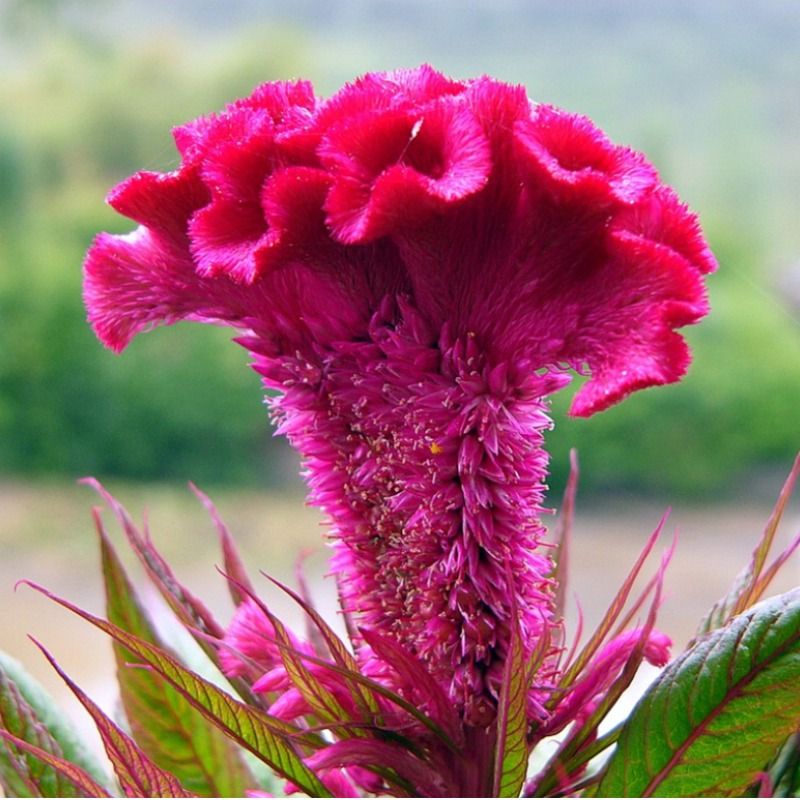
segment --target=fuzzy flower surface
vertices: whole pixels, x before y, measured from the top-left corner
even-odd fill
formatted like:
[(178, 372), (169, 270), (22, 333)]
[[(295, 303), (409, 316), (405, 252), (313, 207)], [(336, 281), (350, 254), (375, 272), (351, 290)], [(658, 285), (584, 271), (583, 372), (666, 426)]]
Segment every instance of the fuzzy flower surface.
[[(679, 380), (690, 362), (687, 346), (675, 329), (699, 321), (708, 311), (703, 277), (716, 266), (694, 217), (641, 154), (614, 144), (587, 118), (530, 101), (524, 89), (484, 77), (462, 83), (424, 66), (414, 70), (368, 74), (321, 101), (306, 82), (267, 83), (215, 115), (196, 120), (174, 131), (182, 164), (170, 173), (139, 172), (112, 191), (109, 203), (140, 226), (128, 236), (99, 235), (85, 261), (85, 297), (92, 325), (102, 341), (117, 352), (150, 326), (187, 319), (233, 326), (269, 390), (278, 428), (302, 454), (312, 502), (327, 512), (343, 606), (359, 629), (386, 637), (419, 660), (447, 694), (465, 724), (480, 727), (492, 723), (512, 624), (518, 625), (526, 656), (543, 645), (555, 623), (551, 560), (541, 517), (548, 459), (542, 436), (549, 426), (548, 395), (568, 383), (571, 369), (589, 377), (573, 400), (571, 414), (588, 417), (642, 388)], [(357, 655), (366, 672), (389, 683), (398, 679), (363, 635)], [(544, 718), (543, 695), (535, 689), (529, 697), (529, 718)]]

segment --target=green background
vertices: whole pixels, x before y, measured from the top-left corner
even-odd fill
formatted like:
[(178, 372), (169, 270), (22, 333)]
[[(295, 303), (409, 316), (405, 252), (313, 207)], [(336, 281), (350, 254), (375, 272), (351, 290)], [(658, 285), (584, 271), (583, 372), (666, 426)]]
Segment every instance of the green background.
[(178, 163), (169, 133), (170, 127), (221, 106), (267, 79), (309, 76), (324, 95), (362, 71), (429, 63), (460, 78), (486, 73), (526, 85), (531, 97), (590, 115), (615, 140), (642, 149), (699, 214), (722, 268), (709, 282), (713, 313), (699, 327), (685, 331), (695, 354), (689, 376), (678, 385), (643, 392), (591, 420), (567, 420), (568, 389), (554, 404), (555, 430), (549, 435), (554, 489), (563, 485), (570, 446), (581, 450), (583, 492), (606, 495), (627, 492), (704, 499), (773, 490), (800, 445), (800, 58), (800, 13), (795, 2), (581, 2), (375, 0), (268, 2), (35, 2), (29, 0), (0, 7), (0, 477), (74, 478), (91, 473), (98, 477), (278, 487), (296, 479), (297, 465), (285, 444), (272, 438), (257, 375), (246, 368), (247, 354), (222, 330), (185, 325), (139, 337), (120, 359), (102, 349), (85, 323), (80, 291), (82, 256), (97, 231), (125, 232), (133, 227), (102, 204), (108, 188), (138, 169), (170, 169)]

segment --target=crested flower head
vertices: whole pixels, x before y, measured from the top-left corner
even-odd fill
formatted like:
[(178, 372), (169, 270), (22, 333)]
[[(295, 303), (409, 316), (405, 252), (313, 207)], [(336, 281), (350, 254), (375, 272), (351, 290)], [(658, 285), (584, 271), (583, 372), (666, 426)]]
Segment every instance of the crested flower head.
[[(279, 392), (271, 404), (280, 429), (303, 455), (312, 500), (330, 516), (335, 568), (346, 609), (357, 627), (387, 635), (422, 662), (447, 692), (468, 725), (484, 726), (494, 718), (502, 663), (508, 649), (513, 611), (528, 655), (542, 645), (554, 623), (552, 568), (540, 519), (547, 465), (542, 433), (549, 427), (547, 396), (568, 382), (570, 369), (589, 377), (572, 402), (571, 414), (588, 417), (639, 389), (680, 379), (689, 364), (688, 348), (676, 328), (698, 321), (708, 311), (702, 276), (716, 266), (695, 219), (640, 154), (614, 144), (586, 118), (530, 101), (523, 89), (486, 78), (460, 82), (425, 68), (367, 75), (322, 101), (305, 82), (266, 84), (220, 113), (185, 125), (174, 132), (182, 163), (174, 173), (138, 173), (111, 192), (109, 203), (141, 226), (128, 236), (100, 235), (85, 261), (85, 298), (97, 336), (117, 351), (150, 325), (187, 319), (233, 325), (268, 387)], [(358, 655), (368, 672), (390, 682), (391, 672), (364, 639)], [(532, 718), (543, 713), (535, 691), (529, 701)]]

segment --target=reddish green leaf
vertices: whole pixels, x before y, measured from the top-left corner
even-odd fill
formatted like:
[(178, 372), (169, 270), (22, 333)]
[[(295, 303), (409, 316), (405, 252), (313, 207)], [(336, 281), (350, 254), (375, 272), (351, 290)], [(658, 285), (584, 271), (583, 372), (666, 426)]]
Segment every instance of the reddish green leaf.
[[(157, 766), (172, 774), (190, 791), (199, 795), (215, 797), (242, 797), (247, 789), (255, 787), (255, 781), (244, 766), (237, 748), (219, 729), (210, 723), (177, 691), (152, 671), (131, 668), (127, 665), (136, 659), (126, 648), (115, 642), (114, 647), (121, 698), (134, 740)], [(106, 535), (98, 515), (94, 518), (100, 539), (108, 621), (171, 654), (142, 608), (119, 560)]]
[[(527, 740), (527, 706), (530, 678), (518, 626), (514, 623), (504, 668), (498, 701), (497, 740), (495, 755), (493, 795), (497, 797), (518, 797), (526, 777), (529, 752)], [(511, 612), (516, 614), (516, 608)]]
[(234, 579), (227, 582), (234, 604), (238, 606), (253, 590), (252, 586), (243, 563), (240, 557), (233, 538), (210, 498), (191, 482), (189, 487), (206, 509), (218, 533), (222, 550), (225, 573)]
[(360, 730), (347, 726), (351, 723), (360, 721), (352, 718), (335, 696), (304, 664), (304, 654), (295, 648), (285, 627), (258, 598), (254, 598), (263, 612), (269, 619), (275, 631), (276, 642), (280, 649), (281, 658), (292, 685), (298, 690), (317, 716), (340, 737), (347, 737), (360, 734)]
[[(166, 561), (157, 550), (147, 534), (140, 532), (133, 523), (124, 507), (96, 480), (88, 479), (83, 482), (95, 489), (106, 501), (116, 516), (132, 549), (140, 560), (152, 581), (176, 616), (193, 637), (212, 663), (219, 667), (218, 651), (213, 642), (224, 637), (224, 630), (204, 604), (179, 582)], [(248, 684), (240, 678), (230, 678), (229, 682), (239, 695), (251, 705), (260, 707), (261, 699), (252, 693)]]
[[(619, 730), (614, 730), (602, 737), (597, 737), (598, 728), (611, 710), (631, 684), (644, 659), (646, 644), (654, 628), (663, 588), (664, 575), (673, 553), (672, 547), (662, 557), (660, 567), (654, 578), (654, 593), (645, 623), (640, 632), (637, 644), (628, 657), (621, 671), (597, 702), (595, 708), (580, 724), (571, 728), (546, 766), (535, 779), (526, 796), (550, 796), (557, 790), (570, 794), (578, 788), (570, 784), (576, 775), (581, 776), (590, 760), (617, 741)], [(594, 777), (589, 782), (594, 783), (600, 778)]]
[(753, 552), (750, 562), (738, 576), (727, 595), (719, 600), (708, 612), (698, 627), (698, 637), (726, 624), (732, 618), (760, 600), (778, 569), (800, 545), (800, 535), (795, 539), (774, 562), (771, 566), (765, 569), (766, 562), (786, 507), (793, 492), (795, 484), (800, 474), (800, 455), (798, 455), (786, 480), (760, 540)]
[(416, 657), (394, 641), (372, 630), (362, 629), (360, 632), (365, 641), (379, 657), (392, 667), (405, 686), (410, 698), (427, 708), (430, 715), (437, 723), (459, 747), (463, 746), (464, 740), (462, 724), (452, 702), (438, 683), (422, 663)]
[[(86, 479), (85, 483), (95, 489), (106, 501), (116, 516), (133, 550), (140, 559), (148, 574), (162, 594), (164, 598), (182, 622), (211, 637), (220, 638), (224, 637), (224, 629), (214, 618), (206, 606), (178, 581), (171, 568), (154, 546), (148, 536), (138, 530), (123, 507), (100, 483), (93, 479)], [(200, 642), (201, 646), (208, 650), (213, 661), (216, 657), (216, 652), (207, 639)]]
[(377, 774), (384, 775), (387, 767), (391, 767), (403, 780), (411, 791), (412, 796), (431, 797), (442, 797), (453, 796), (457, 785), (449, 775), (445, 775), (441, 768), (433, 766), (407, 749), (394, 743), (373, 740), (351, 739), (335, 743), (313, 755), (308, 763), (316, 769), (328, 769), (358, 766), (374, 770)]
[(625, 725), (597, 794), (604, 796), (739, 796), (752, 785), (800, 720), (800, 589), (763, 602), (705, 637), (666, 668), (644, 696)]
[[(88, 751), (68, 721), (60, 714), (53, 701), (16, 661), (0, 652), (0, 729), (66, 762), (74, 762), (76, 766), (91, 775), (94, 782), (99, 783), (105, 780), (104, 771)], [(0, 784), (8, 796), (80, 796), (80, 788), (49, 762), (35, 757), (29, 749), (22, 753), (9, 744), (0, 742)]]
[(555, 585), (555, 612), (557, 617), (563, 617), (565, 609), (568, 584), (569, 557), (575, 504), (579, 474), (577, 451), (573, 448), (570, 452), (570, 470), (559, 516), (559, 523), (555, 537), (555, 550), (553, 560), (555, 565), (552, 577)]
[(209, 681), (182, 666), (175, 658), (154, 645), (128, 633), (114, 625), (91, 614), (35, 584), (28, 581), (28, 585), (80, 616), (113, 638), (165, 679), (198, 710), (232, 739), (312, 796), (330, 796), (329, 792), (316, 775), (307, 768), (297, 750), (298, 745), (319, 746), (320, 738), (273, 717), (260, 710), (241, 703)]
[[(291, 589), (275, 579), (265, 576), (297, 602), (311, 620), (319, 632), (331, 656), (339, 667), (351, 673), (359, 673), (359, 667), (355, 659), (343, 642), (315, 609), (304, 599)], [(377, 720), (380, 714), (380, 707), (376, 697), (367, 686), (351, 680), (345, 676), (350, 688), (351, 693), (357, 705), (361, 706), (367, 718), (371, 717)]]
[[(665, 516), (647, 541), (637, 560), (615, 596), (597, 628), (587, 643), (562, 676), (559, 682), (561, 688), (570, 686), (600, 648), (622, 612), (625, 606), (636, 579), (660, 535), (666, 520)], [(559, 695), (555, 694), (549, 706), (555, 706), (559, 700)]]
[[(55, 794), (43, 793), (12, 795), (26, 797), (32, 796), (51, 797), (111, 797), (107, 790), (93, 779), (88, 772), (75, 764), (12, 734), (5, 730), (0, 728), (0, 736), (5, 742), (24, 752), (34, 760), (46, 766), (58, 774), (61, 779), (61, 786), (71, 789), (70, 794)], [(35, 790), (44, 788), (35, 780), (30, 786)]]
[(333, 663), (308, 654), (302, 654), (303, 660), (320, 666), (342, 677), (346, 680), (362, 685), (372, 693), (385, 699), (407, 712), (410, 716), (429, 730), (451, 752), (460, 755), (461, 749), (438, 723), (410, 702), (397, 693), (358, 672), (347, 670)]
[[(299, 594), (302, 599), (304, 608), (314, 609), (314, 605), (311, 592), (305, 574), (305, 561), (312, 551), (310, 548), (304, 548), (295, 559), (295, 567), (294, 572)], [(322, 635), (309, 614), (305, 614), (306, 637), (316, 653), (322, 657), (330, 656), (331, 654)]]
[(113, 766), (121, 787), (127, 797), (197, 797), (192, 793), (187, 791), (173, 775), (157, 766), (137, 745), (134, 741), (115, 724), (69, 677), (61, 668), (49, 652), (40, 643), (35, 642), (53, 667), (91, 716), (100, 735), (108, 757)]

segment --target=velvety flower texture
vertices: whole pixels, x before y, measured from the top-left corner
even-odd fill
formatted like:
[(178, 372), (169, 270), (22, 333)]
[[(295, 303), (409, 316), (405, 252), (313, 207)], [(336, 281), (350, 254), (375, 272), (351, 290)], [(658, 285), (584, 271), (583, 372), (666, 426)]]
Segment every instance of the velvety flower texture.
[[(280, 430), (303, 455), (312, 500), (330, 517), (333, 563), (345, 607), (357, 626), (391, 637), (421, 660), (450, 696), (465, 722), (479, 727), (492, 721), (514, 607), (527, 653), (532, 653), (554, 624), (550, 560), (540, 519), (547, 465), (542, 432), (549, 427), (546, 396), (569, 381), (568, 369), (590, 377), (575, 396), (570, 413), (586, 417), (645, 387), (678, 380), (687, 369), (689, 350), (674, 329), (697, 321), (708, 311), (702, 276), (716, 267), (694, 217), (640, 154), (614, 144), (586, 118), (529, 101), (524, 89), (484, 77), (461, 83), (425, 68), (364, 76), (325, 101), (316, 99), (308, 82), (263, 84), (249, 97), (174, 131), (182, 165), (170, 174), (139, 172), (110, 193), (111, 206), (141, 224), (130, 236), (100, 235), (85, 261), (85, 298), (97, 336), (116, 351), (152, 324), (188, 319), (233, 325), (276, 399), (270, 402)], [(391, 682), (386, 665), (362, 641), (358, 655), (368, 673)], [(531, 719), (543, 715), (539, 694), (530, 699)]]

